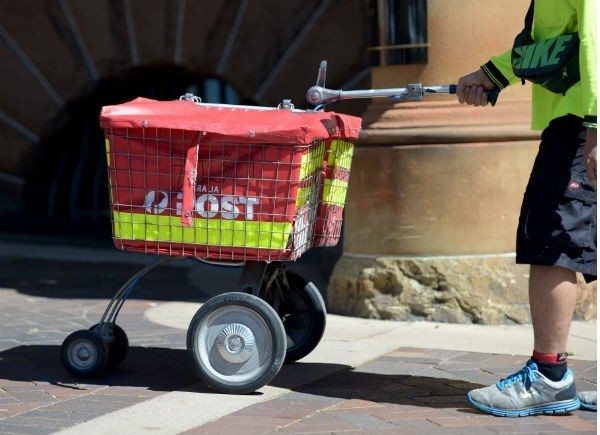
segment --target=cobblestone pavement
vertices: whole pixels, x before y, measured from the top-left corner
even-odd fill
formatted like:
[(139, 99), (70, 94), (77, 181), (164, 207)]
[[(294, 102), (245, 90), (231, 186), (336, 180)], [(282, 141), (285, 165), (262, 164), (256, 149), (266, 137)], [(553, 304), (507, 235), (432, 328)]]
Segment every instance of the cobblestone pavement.
[[(76, 379), (64, 370), (59, 359), (60, 344), (68, 334), (79, 329), (86, 329), (97, 322), (115, 290), (140, 268), (135, 265), (76, 262), (0, 257), (0, 434), (49, 434), (136, 405), (147, 403), (174, 391), (206, 395), (210, 390), (199, 383), (185, 345), (186, 331), (155, 324), (144, 317), (144, 311), (171, 300), (198, 301), (198, 295), (189, 286), (185, 277), (173, 267), (165, 266), (153, 272), (151, 279), (143, 279), (119, 315), (119, 325), (128, 333), (130, 348), (127, 358), (118, 368), (93, 381)], [(345, 365), (322, 367), (317, 363), (298, 363), (285, 367), (270, 385), (284, 389), (282, 393), (264, 401), (260, 400), (203, 425), (183, 431), (188, 434), (362, 434), (573, 434), (596, 434), (596, 413), (577, 411), (563, 416), (540, 416), (516, 419), (491, 417), (476, 411), (467, 404), (465, 393), (475, 387), (490, 384), (525, 364), (525, 357), (456, 351), (400, 347), (394, 351), (353, 368)], [(571, 359), (569, 365), (575, 370), (579, 390), (596, 389), (596, 362)], [(290, 381), (321, 370), (325, 375), (299, 385)], [(127, 422), (123, 422), (109, 433), (127, 432)], [(215, 393), (215, 406), (227, 397)], [(152, 427), (145, 427), (144, 433), (153, 433)]]

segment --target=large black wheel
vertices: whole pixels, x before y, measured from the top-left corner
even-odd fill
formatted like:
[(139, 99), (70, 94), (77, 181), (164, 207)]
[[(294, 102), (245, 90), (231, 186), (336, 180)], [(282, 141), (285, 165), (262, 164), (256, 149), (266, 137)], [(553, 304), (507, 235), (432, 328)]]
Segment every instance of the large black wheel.
[[(124, 330), (119, 325), (107, 323), (102, 324), (97, 324), (91, 327), (89, 331), (94, 331), (97, 335), (101, 337), (103, 342), (107, 343), (107, 352), (108, 350), (106, 368), (109, 369), (118, 366), (125, 358), (128, 352), (129, 346), (128, 338)], [(104, 330), (100, 327), (103, 326)]]
[(326, 324), (326, 305), (319, 291), (315, 285), (292, 272), (286, 271), (288, 287), (283, 289), (283, 300), (277, 312), (282, 319), (286, 334), (287, 348), (285, 362), (290, 363), (300, 360), (314, 350), (320, 341), (324, 333)]
[(60, 353), (61, 357), (61, 361), (66, 370), (72, 374), (79, 377), (88, 378), (96, 377), (103, 373), (107, 363), (107, 353), (106, 348), (103, 342), (93, 331), (87, 330), (80, 330), (69, 335), (62, 344)]
[(234, 292), (222, 294), (214, 297), (201, 306), (191, 321), (187, 335), (187, 348), (191, 352), (198, 375), (211, 386), (222, 393), (241, 394), (253, 392), (270, 382), (280, 370), (284, 361), (286, 349), (285, 331), (278, 315), (266, 302), (252, 295)]

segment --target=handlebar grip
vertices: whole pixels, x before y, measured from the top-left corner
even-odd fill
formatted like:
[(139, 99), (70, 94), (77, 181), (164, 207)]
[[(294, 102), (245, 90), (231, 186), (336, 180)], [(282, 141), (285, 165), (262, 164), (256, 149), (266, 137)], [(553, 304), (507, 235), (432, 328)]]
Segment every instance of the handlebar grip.
[[(499, 94), (500, 91), (496, 88), (497, 89), (489, 90), (485, 90), (484, 92), (486, 93), (488, 101), (490, 102), (491, 106), (495, 106), (496, 103), (498, 98)], [(456, 94), (457, 85), (453, 84), (449, 85), (449, 94)]]

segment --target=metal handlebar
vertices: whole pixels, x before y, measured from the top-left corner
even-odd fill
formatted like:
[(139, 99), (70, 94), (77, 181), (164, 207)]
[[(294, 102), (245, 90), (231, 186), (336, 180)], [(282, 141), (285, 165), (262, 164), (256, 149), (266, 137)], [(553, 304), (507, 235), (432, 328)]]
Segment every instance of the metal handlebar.
[[(366, 98), (389, 97), (409, 101), (421, 101), (425, 95), (442, 94), (456, 94), (456, 85), (442, 86), (429, 86), (425, 87), (420, 84), (410, 84), (405, 88), (376, 89), (368, 90), (355, 90), (351, 91), (335, 90), (325, 88), (325, 82), (327, 63), (326, 61), (321, 61), (316, 85), (309, 88), (306, 94), (306, 99), (308, 103), (315, 106), (343, 100)], [(485, 91), (489, 101), (493, 107), (498, 99), (499, 91), (496, 89)]]
[(323, 104), (343, 100), (365, 98), (388, 97), (401, 99), (411, 101), (418, 101), (422, 100), (424, 95), (429, 94), (452, 94), (456, 92), (456, 85), (444, 86), (434, 86), (424, 87), (420, 84), (410, 84), (405, 88), (378, 89), (366, 90), (355, 90), (351, 91), (333, 90), (318, 86), (314, 86), (308, 89), (306, 97), (309, 104), (316, 105)]

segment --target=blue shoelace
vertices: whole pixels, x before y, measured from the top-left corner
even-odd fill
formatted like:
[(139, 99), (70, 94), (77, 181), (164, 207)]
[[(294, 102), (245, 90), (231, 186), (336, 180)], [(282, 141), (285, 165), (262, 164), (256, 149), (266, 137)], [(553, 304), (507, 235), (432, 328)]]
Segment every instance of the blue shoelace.
[(524, 368), (504, 379), (503, 379), (496, 383), (497, 388), (502, 391), (505, 387), (510, 386), (518, 382), (522, 382), (528, 390), (531, 384), (538, 378), (535, 372), (537, 369), (537, 365), (531, 361), (528, 361)]

